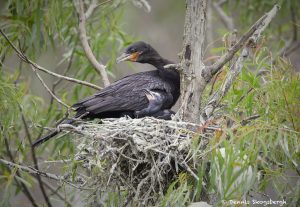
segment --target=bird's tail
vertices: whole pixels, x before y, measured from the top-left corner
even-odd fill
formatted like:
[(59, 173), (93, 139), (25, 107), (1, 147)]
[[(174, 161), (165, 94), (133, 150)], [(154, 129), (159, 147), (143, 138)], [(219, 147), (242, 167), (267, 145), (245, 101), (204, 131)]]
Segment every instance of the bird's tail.
[[(58, 134), (60, 131), (57, 129), (44, 136), (37, 139), (37, 141), (36, 139), (32, 145), (33, 149), (34, 148), (47, 141)], [(61, 122), (63, 124), (72, 124), (74, 121), (71, 119), (67, 119)]]
[(37, 139), (37, 141), (36, 139), (32, 145), (33, 149), (34, 148), (50, 139), (59, 133), (59, 132), (60, 131), (57, 130), (53, 131), (46, 135)]

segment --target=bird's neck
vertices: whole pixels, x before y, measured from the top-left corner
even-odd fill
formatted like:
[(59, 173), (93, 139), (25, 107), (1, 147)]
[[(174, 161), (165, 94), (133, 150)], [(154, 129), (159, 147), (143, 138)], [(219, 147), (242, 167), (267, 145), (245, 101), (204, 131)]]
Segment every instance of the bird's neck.
[(157, 57), (157, 58), (151, 60), (149, 63), (150, 64), (157, 68), (159, 75), (161, 78), (171, 80), (173, 82), (178, 82), (179, 80), (179, 75), (178, 71), (174, 68), (173, 67), (169, 68), (167, 68), (163, 67), (170, 64), (174, 64), (173, 62), (168, 60), (161, 57)]
[(174, 63), (170, 61), (161, 57), (157, 57), (152, 59), (149, 62), (149, 64), (153, 65), (155, 67), (159, 70), (163, 70), (165, 69), (164, 66), (170, 64)]

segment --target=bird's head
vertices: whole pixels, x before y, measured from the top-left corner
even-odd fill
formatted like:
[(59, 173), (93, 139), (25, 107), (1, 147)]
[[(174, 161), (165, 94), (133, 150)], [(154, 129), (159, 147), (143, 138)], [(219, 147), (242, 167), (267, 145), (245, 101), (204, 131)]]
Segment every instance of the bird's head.
[(148, 44), (144, 42), (140, 41), (138, 42), (136, 42), (130, 45), (126, 48), (124, 53), (116, 60), (117, 63), (125, 61), (137, 62), (142, 63), (148, 63), (158, 58), (160, 58), (159, 54)]

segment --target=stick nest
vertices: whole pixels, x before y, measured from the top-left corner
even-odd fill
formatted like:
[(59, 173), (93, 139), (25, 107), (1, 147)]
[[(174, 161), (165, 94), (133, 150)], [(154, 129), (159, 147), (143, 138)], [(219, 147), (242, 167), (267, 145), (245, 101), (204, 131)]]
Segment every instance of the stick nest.
[(119, 119), (102, 119), (100, 124), (91, 122), (80, 122), (76, 128), (69, 125), (60, 125), (64, 130), (71, 131), (79, 134), (78, 140), (76, 159), (82, 161), (82, 166), (88, 170), (89, 177), (87, 187), (97, 189), (101, 199), (108, 192), (127, 192), (127, 202), (134, 201), (144, 205), (154, 204), (158, 202), (156, 199), (165, 192), (167, 188), (180, 172), (186, 172), (197, 179), (197, 175), (193, 172), (197, 166), (195, 159), (195, 152), (203, 152), (213, 131), (204, 133), (199, 133), (199, 125), (184, 122), (174, 121), (166, 121), (148, 117), (140, 119), (132, 119), (124, 117)]

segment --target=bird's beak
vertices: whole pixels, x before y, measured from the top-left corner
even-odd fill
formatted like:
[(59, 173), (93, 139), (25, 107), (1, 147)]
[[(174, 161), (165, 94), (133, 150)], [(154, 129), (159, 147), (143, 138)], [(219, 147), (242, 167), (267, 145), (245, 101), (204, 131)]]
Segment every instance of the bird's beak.
[(145, 89), (144, 88), (144, 92), (146, 96), (149, 101), (154, 100), (155, 100), (155, 99), (154, 95), (149, 91), (151, 90)]
[(138, 58), (141, 53), (139, 52), (134, 52), (136, 53), (127, 54), (129, 53), (124, 53), (119, 57), (116, 59), (116, 63), (119, 63), (125, 61), (129, 61), (136, 62)]

